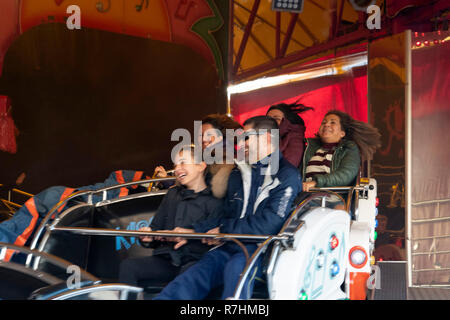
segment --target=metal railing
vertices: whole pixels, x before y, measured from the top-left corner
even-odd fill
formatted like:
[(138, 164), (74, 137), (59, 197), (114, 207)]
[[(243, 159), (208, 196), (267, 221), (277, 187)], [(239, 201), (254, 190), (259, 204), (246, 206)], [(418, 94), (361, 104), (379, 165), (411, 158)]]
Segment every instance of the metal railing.
[[(16, 212), (16, 209), (18, 209), (22, 207), (22, 205), (13, 201), (12, 196), (15, 193), (23, 195), (31, 198), (31, 197), (35, 196), (32, 194), (15, 188), (11, 188), (13, 189), (8, 190), (7, 199), (1, 199), (0, 197), (0, 200), (7, 209), (8, 209), (11, 216)], [(3, 184), (0, 184), (0, 188), (4, 186)]]
[(50, 298), (47, 300), (65, 300), (84, 295), (89, 294), (101, 293), (107, 291), (119, 291), (120, 295), (117, 296), (117, 300), (127, 300), (130, 292), (138, 295), (137, 300), (143, 300), (143, 289), (141, 288), (123, 284), (109, 283), (111, 284), (101, 284), (75, 289), (61, 293)]
[[(19, 246), (7, 243), (0, 242), (0, 261), (3, 261), (5, 258), (8, 250), (12, 250), (16, 252), (38, 257), (45, 259), (49, 263), (66, 271), (68, 267), (73, 265), (73, 263), (56, 256), (49, 254), (50, 253), (41, 252), (27, 248), (28, 247)], [(101, 280), (87, 272), (81, 269), (80, 272), (81, 279), (92, 281), (94, 284), (102, 282)], [(25, 266), (27, 269), (28, 267), (26, 264)]]
[[(115, 189), (154, 182), (167, 181), (172, 181), (176, 178), (172, 177), (164, 178), (148, 179), (125, 183), (103, 188), (96, 190), (84, 190), (76, 192), (63, 199), (53, 206), (45, 216), (38, 227), (32, 240), (30, 246), (31, 249), (35, 249), (44, 229), (45, 229), (49, 221), (52, 217), (57, 218), (59, 214), (58, 209), (69, 201), (73, 200), (82, 196), (87, 196), (88, 200), (86, 204), (93, 205), (92, 200), (93, 196), (97, 194), (102, 193), (102, 201), (106, 201), (107, 196), (107, 192)], [(139, 194), (128, 196), (123, 198), (127, 199), (139, 197)], [(154, 191), (144, 192), (145, 195), (151, 195), (155, 193)], [(160, 194), (165, 191), (160, 191), (155, 194)], [(27, 265), (31, 262), (27, 259)]]

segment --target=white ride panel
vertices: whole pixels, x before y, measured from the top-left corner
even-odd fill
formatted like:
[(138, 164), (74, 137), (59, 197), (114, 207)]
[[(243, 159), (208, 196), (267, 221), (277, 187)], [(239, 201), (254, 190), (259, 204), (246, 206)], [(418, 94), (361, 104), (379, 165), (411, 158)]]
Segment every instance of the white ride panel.
[(348, 270), (346, 282), (346, 291), (349, 292), (351, 299), (355, 299), (357, 295), (359, 300), (365, 295), (361, 292), (354, 294), (355, 290), (361, 291), (361, 288), (352, 287), (353, 283), (358, 276), (364, 279), (368, 279), (371, 273), (371, 257), (375, 244), (375, 229), (376, 211), (377, 183), (375, 179), (368, 179), (365, 184), (369, 186), (359, 198), (355, 215), (355, 219), (351, 224), (348, 263)]
[[(348, 251), (350, 224), (350, 217), (347, 212), (323, 207), (318, 207), (304, 214), (301, 218), (305, 223), (295, 234), (293, 248), (282, 248), (278, 253), (273, 269), (268, 272), (267, 276), (270, 299), (284, 299), (288, 300), (303, 299), (344, 299), (348, 297), (340, 288), (345, 279), (348, 261)], [(275, 249), (274, 254), (277, 254)]]

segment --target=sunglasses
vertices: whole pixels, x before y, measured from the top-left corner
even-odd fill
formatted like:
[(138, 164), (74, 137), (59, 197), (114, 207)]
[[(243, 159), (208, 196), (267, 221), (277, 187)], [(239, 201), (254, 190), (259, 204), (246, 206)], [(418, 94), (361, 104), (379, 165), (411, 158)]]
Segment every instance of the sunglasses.
[(244, 140), (247, 141), (250, 137), (251, 136), (255, 136), (263, 134), (264, 133), (262, 133), (255, 131), (248, 131), (243, 133), (244, 137)]

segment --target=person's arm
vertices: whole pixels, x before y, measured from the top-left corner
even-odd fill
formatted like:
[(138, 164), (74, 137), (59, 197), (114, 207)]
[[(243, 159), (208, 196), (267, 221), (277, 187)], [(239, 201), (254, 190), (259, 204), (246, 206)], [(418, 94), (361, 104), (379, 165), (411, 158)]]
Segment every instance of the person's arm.
[(353, 182), (357, 175), (359, 171), (361, 158), (359, 150), (356, 144), (351, 144), (351, 146), (347, 149), (346, 154), (342, 160), (339, 167), (329, 174), (323, 175), (317, 175), (313, 177), (313, 180), (317, 182), (315, 187), (349, 186)]

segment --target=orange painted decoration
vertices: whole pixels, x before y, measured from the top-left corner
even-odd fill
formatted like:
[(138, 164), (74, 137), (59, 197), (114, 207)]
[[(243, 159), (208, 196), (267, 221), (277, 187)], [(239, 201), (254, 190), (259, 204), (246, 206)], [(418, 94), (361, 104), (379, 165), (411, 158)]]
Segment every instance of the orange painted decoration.
[(66, 19), (72, 14), (66, 12), (69, 5), (77, 5), (81, 12), (81, 29), (90, 28), (167, 42), (172, 42), (188, 46), (206, 59), (210, 63), (215, 64), (214, 54), (210, 49), (206, 41), (192, 30), (193, 26), (202, 19), (215, 16), (208, 0), (73, 0), (69, 1), (61, 0), (22, 0), (20, 11), (20, 29), (22, 34), (34, 26), (46, 23), (66, 23)]
[(367, 280), (370, 277), (369, 273), (363, 272), (350, 272), (350, 284), (349, 288), (350, 294), (349, 299), (352, 300), (366, 300)]

